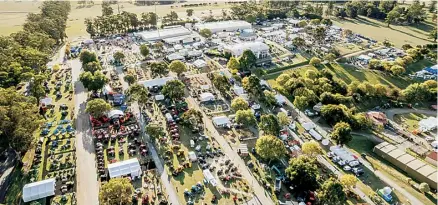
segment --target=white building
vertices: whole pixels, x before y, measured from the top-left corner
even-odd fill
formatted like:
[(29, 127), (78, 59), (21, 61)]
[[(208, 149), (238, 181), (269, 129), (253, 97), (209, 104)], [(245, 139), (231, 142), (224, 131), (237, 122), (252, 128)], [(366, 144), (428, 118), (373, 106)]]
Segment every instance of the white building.
[(36, 182), (28, 184), (26, 184), (23, 188), (23, 192), (22, 197), (24, 202), (27, 202), (43, 198), (50, 196), (55, 195), (55, 187), (56, 179), (54, 178)]
[[(190, 30), (182, 26), (172, 26), (170, 27), (166, 27), (162, 29), (147, 31), (138, 32), (134, 35), (141, 37), (144, 41), (155, 41), (172, 38), (181, 37), (181, 38), (176, 40), (183, 40), (186, 38), (182, 38), (184, 36), (189, 36), (193, 34)], [(174, 41), (176, 39), (171, 39), (170, 41)]]
[(203, 29), (209, 29), (212, 33), (223, 32), (234, 32), (238, 30), (250, 29), (252, 28), (251, 24), (245, 21), (233, 20), (229, 21), (210, 22), (202, 23), (198, 23), (194, 25), (194, 29), (199, 31)]
[(137, 177), (141, 175), (141, 168), (139, 162), (137, 158), (127, 160), (111, 164), (108, 165), (108, 171), (111, 179), (112, 178), (121, 177), (127, 175), (131, 175), (131, 177)]
[(211, 93), (207, 93), (209, 92), (200, 94), (200, 101), (202, 102), (206, 102), (215, 100), (215, 98), (213, 94)]
[(242, 55), (245, 50), (251, 50), (258, 59), (268, 58), (269, 56), (269, 47), (267, 44), (260, 42), (245, 42), (241, 43), (232, 45), (228, 45), (224, 47), (224, 52), (229, 52), (233, 56), (237, 56), (235, 57)]
[(217, 127), (223, 127), (231, 125), (230, 119), (228, 117), (224, 116), (216, 116), (218, 117), (214, 117), (212, 118), (213, 124)]

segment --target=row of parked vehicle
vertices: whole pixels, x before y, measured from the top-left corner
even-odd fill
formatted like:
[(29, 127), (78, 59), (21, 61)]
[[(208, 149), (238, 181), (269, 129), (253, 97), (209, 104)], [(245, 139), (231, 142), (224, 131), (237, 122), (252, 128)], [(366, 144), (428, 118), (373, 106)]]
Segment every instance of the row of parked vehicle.
[(344, 160), (339, 156), (332, 152), (328, 152), (327, 155), (331, 160), (333, 162), (340, 166), (345, 171), (350, 171), (357, 176), (360, 176), (364, 174), (364, 172), (362, 168), (360, 167), (361, 163), (357, 160), (348, 161), (348, 162)]

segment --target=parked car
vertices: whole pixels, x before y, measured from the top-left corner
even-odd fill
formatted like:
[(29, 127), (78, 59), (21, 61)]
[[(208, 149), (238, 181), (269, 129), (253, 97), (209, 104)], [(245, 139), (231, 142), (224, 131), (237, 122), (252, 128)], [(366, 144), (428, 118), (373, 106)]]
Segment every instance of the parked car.
[(352, 171), (356, 176), (360, 176), (364, 174), (364, 172), (362, 168), (353, 168)]

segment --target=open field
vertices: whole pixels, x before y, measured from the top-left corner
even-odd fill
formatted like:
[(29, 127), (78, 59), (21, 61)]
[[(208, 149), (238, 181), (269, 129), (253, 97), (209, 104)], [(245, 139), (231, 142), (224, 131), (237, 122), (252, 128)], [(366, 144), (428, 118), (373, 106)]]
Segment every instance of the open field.
[(333, 18), (334, 25), (344, 28), (349, 29), (356, 33), (366, 36), (378, 41), (383, 41), (387, 39), (397, 47), (401, 48), (402, 44), (407, 44), (416, 45), (421, 44), (421, 45), (433, 42), (426, 36), (430, 30), (434, 28), (434, 23), (428, 21), (419, 24), (415, 26), (406, 26), (392, 25), (388, 28), (386, 23), (373, 19), (362, 16), (360, 16), (356, 19), (347, 19), (349, 18), (341, 19)]
[(408, 74), (412, 74), (416, 72), (424, 69), (424, 68), (432, 66), (437, 64), (431, 61), (426, 59), (423, 59), (411, 64), (406, 67), (406, 73)]
[(406, 114), (396, 115), (394, 117), (394, 121), (399, 124), (401, 125), (410, 132), (414, 131), (414, 130), (418, 129), (418, 122), (423, 119), (427, 118), (427, 116), (422, 114), (412, 113), (408, 113), (410, 114)]
[[(19, 31), (22, 27), (22, 25), (25, 21), (28, 13), (39, 12), (39, 7), (42, 2), (32, 1), (27, 1), (23, 2), (0, 2), (0, 35), (7, 35), (11, 33)], [(100, 2), (96, 2), (93, 6), (82, 8), (77, 8), (77, 2), (71, 2), (71, 10), (67, 24), (66, 34), (71, 38), (75, 38), (81, 36), (88, 36), (85, 30), (84, 21), (87, 18), (93, 18), (101, 15), (101, 7)], [(123, 2), (118, 5), (120, 5), (120, 12), (125, 11), (135, 13), (139, 15), (144, 12), (156, 12), (160, 18), (161, 17), (173, 11), (177, 12), (178, 16), (181, 18), (186, 18), (186, 11), (189, 7), (180, 7), (180, 4), (150, 6), (137, 6), (133, 4), (125, 2)], [(213, 1), (210, 6), (194, 7), (190, 7), (190, 8), (194, 10), (194, 16), (209, 15), (209, 10), (212, 10), (213, 15), (221, 15), (221, 8), (230, 8), (230, 5), (219, 3), (216, 6)], [(117, 5), (112, 5), (114, 12), (117, 13), (118, 9)], [(186, 4), (190, 4), (189, 0)]]

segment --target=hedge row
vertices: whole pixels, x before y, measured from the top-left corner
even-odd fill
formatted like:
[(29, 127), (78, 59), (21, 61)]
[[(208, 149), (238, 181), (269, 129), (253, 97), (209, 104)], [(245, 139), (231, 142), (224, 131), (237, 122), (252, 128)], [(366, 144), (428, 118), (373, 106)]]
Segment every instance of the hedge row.
[(279, 67), (272, 69), (266, 71), (266, 74), (269, 74), (277, 72), (282, 71), (293, 68), (303, 66), (308, 64), (309, 62), (310, 61), (305, 61), (303, 62), (294, 64), (281, 67)]

